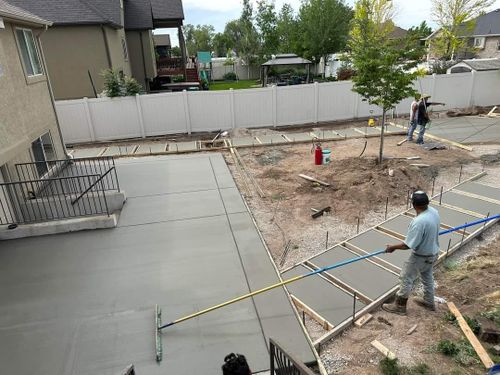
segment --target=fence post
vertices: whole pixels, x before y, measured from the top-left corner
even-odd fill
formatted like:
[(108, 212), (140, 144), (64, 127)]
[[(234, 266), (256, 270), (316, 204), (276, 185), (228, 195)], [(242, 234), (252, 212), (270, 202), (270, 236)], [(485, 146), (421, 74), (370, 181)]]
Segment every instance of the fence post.
[(471, 72), (471, 85), (469, 103), (469, 107), (473, 107), (475, 105), (474, 100), (475, 79), (475, 72), (473, 69)]
[(319, 84), (318, 82), (314, 82), (314, 123), (316, 124), (318, 123), (319, 113)]
[(141, 137), (144, 138), (146, 137), (144, 126), (144, 124), (142, 108), (139, 94), (136, 94), (135, 98), (136, 102), (137, 112), (138, 120), (140, 129)]
[(96, 140), (93, 123), (88, 100), (88, 97), (84, 97), (83, 100), (84, 107), (86, 116), (87, 126), (88, 126), (91, 139), (92, 142), (96, 141)]
[(354, 105), (354, 109), (353, 118), (357, 119), (359, 116), (359, 106), (360, 96), (358, 93), (354, 92), (352, 92), (352, 95), (354, 95), (355, 101)]
[(436, 85), (437, 78), (435, 77), (437, 77), (436, 73), (433, 73), (432, 78), (433, 76), (432, 90), (431, 94), (430, 94), (435, 101), (435, 99)]
[(274, 85), (272, 87), (272, 103), (273, 121), (273, 126), (276, 127), (278, 123), (277, 118), (277, 87), (278, 86)]
[(191, 132), (191, 127), (190, 112), (189, 105), (188, 94), (186, 90), (183, 90), (182, 94), (183, 96), (184, 108), (186, 124), (186, 131), (190, 136)]
[(230, 88), (230, 111), (231, 125), (232, 129), (235, 129), (236, 125), (235, 111), (234, 104), (234, 89), (232, 88)]

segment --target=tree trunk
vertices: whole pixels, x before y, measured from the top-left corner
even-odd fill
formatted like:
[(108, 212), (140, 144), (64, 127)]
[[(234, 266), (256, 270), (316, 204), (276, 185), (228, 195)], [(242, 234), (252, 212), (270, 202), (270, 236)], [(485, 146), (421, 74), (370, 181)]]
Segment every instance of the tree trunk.
[(323, 75), (323, 79), (326, 79), (326, 73), (327, 65), (327, 61), (328, 55), (326, 55), (322, 58), (324, 58), (324, 64)]
[(384, 138), (385, 133), (386, 111), (386, 110), (384, 107), (382, 117), (381, 136), (380, 139), (379, 161), (379, 165), (382, 165), (383, 159)]

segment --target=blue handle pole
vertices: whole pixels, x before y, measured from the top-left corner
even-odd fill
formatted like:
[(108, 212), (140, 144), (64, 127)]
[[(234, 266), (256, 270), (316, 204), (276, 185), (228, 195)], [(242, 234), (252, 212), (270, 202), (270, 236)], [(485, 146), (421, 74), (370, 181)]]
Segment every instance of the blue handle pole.
[(368, 258), (385, 253), (385, 250), (378, 250), (378, 251), (362, 256), (354, 258), (349, 259), (329, 266), (316, 270), (304, 275), (304, 277), (310, 276), (316, 274), (322, 273), (342, 266), (362, 260)]
[(498, 214), (484, 219), (482, 219), (469, 223), (456, 227), (446, 230), (439, 232), (439, 235), (441, 235), (449, 233), (472, 226), (486, 222), (497, 219), (500, 219), (500, 214)]

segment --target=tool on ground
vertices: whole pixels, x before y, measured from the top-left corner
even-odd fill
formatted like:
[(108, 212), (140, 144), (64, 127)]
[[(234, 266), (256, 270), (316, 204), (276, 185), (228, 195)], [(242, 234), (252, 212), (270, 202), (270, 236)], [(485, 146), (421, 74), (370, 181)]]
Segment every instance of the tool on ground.
[(319, 217), (324, 215), (324, 213), (329, 213), (331, 211), (331, 207), (329, 206), (324, 208), (320, 210), (319, 210), (311, 215), (313, 219), (319, 218)]
[(405, 139), (397, 143), (397, 146), (400, 146), (408, 141), (408, 140), (406, 137)]
[[(314, 275), (318, 274), (356, 262), (385, 253), (385, 250), (378, 250), (369, 254), (345, 260), (323, 268), (300, 275), (266, 287), (219, 304), (175, 320), (169, 323), (161, 325), (161, 310), (156, 304), (155, 309), (155, 333), (156, 359), (158, 362), (162, 360), (162, 353), (161, 330), (174, 325), (194, 318), (199, 316), (224, 307), (246, 299), (305, 278)], [(500, 214), (492, 216), (439, 232), (439, 235), (442, 235), (492, 220), (500, 219)]]

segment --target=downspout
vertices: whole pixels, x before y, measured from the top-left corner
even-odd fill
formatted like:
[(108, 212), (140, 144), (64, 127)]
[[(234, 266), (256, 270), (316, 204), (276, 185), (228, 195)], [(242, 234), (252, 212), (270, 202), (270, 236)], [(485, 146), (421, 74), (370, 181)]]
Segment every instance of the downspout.
[(48, 26), (46, 25), (42, 32), (37, 35), (37, 40), (40, 47), (39, 48), (43, 66), (43, 68), (47, 77), (46, 81), (51, 101), (51, 102), (55, 117), (56, 125), (64, 154), (65, 158), (69, 159), (70, 157), (67, 152), (62, 133), (56, 109), (55, 98), (53, 92), (52, 86), (51, 84), (48, 70), (41, 40), (41, 36), (48, 30)]
[(103, 24), (100, 25), (103, 36), (105, 47), (108, 64), (109, 69), (112, 69), (112, 63), (109, 45), (105, 29)]

